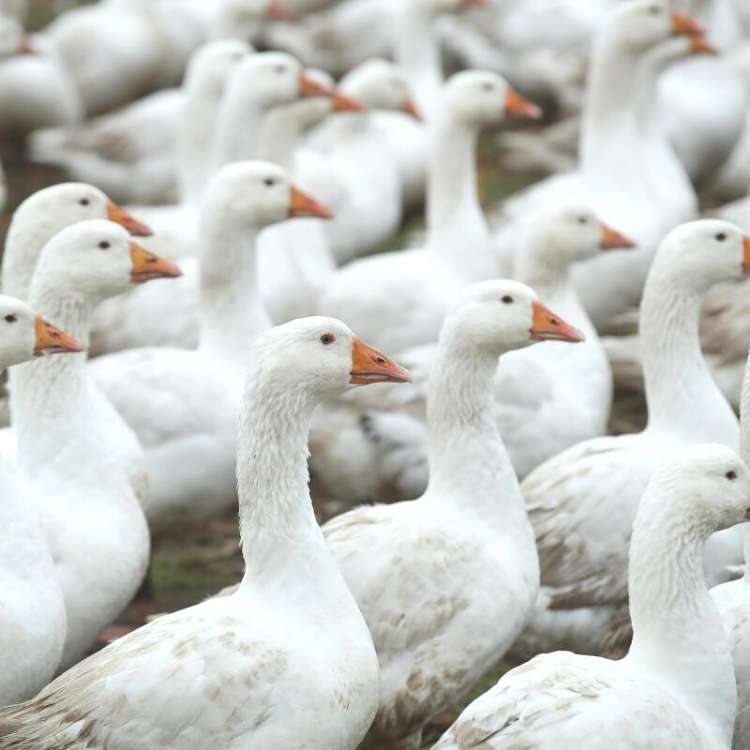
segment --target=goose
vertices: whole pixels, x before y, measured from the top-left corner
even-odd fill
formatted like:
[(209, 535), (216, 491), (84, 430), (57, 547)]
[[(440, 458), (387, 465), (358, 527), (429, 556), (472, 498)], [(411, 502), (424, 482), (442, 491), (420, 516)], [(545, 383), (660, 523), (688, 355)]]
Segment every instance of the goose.
[(205, 144), (211, 140), (216, 116), (225, 85), (233, 67), (253, 50), (244, 41), (227, 39), (205, 43), (190, 58), (182, 87), (161, 90), (113, 112), (67, 128), (44, 129), (31, 134), (30, 147), (32, 160), (61, 167), (74, 179), (95, 184), (119, 202), (144, 203), (178, 201), (177, 193), (186, 200), (196, 200), (210, 173), (207, 163)]
[[(737, 687), (737, 710), (734, 731), (732, 750), (743, 750), (750, 740), (750, 653), (748, 653), (747, 638), (750, 627), (750, 540), (750, 527), (746, 527), (744, 534), (744, 548), (745, 572), (742, 578), (721, 584), (711, 589), (710, 593), (721, 615), (733, 660)], [(741, 430), (740, 438), (742, 455), (746, 457), (750, 448), (750, 372), (750, 365), (746, 370), (742, 391), (740, 424)]]
[(629, 587), (634, 636), (626, 658), (619, 661), (561, 651), (541, 655), (504, 675), (495, 686), (471, 703), (435, 745), (433, 750), (465, 750), (482, 747), (491, 750), (531, 747), (543, 750), (581, 746), (591, 750), (644, 750), (658, 746), (662, 750), (727, 750), (731, 746), (736, 704), (736, 690), (732, 661), (719, 614), (709, 595), (702, 571), (702, 547), (712, 532), (733, 527), (749, 519), (750, 476), (744, 463), (726, 446), (714, 444), (699, 444), (680, 451), (655, 469), (641, 500), (630, 543)]
[[(615, 4), (594, 40), (587, 97), (584, 108), (580, 148), (580, 171), (547, 179), (505, 203), (501, 216), (494, 219), (502, 224), (497, 240), (506, 259), (514, 253), (518, 218), (532, 212), (577, 200), (590, 205), (603, 220), (615, 226), (626, 226), (638, 245), (638, 251), (596, 258), (578, 267), (574, 276), (577, 290), (595, 325), (600, 329), (616, 315), (638, 302), (649, 266), (658, 243), (675, 222), (692, 219), (690, 203), (679, 211), (664, 202), (665, 193), (655, 186), (655, 180), (676, 174), (676, 157), (667, 151), (652, 155), (654, 144), (666, 151), (667, 143), (643, 132), (644, 113), (654, 104), (644, 100), (644, 91), (651, 75), (657, 75), (664, 65), (660, 58), (650, 59), (649, 54), (666, 42), (672, 47), (671, 36), (687, 37), (682, 43), (685, 54), (695, 45), (698, 53), (705, 54), (705, 43), (697, 35), (701, 29), (693, 20), (672, 10), (665, 0), (636, 0), (632, 2)], [(653, 169), (647, 167), (652, 159), (657, 159)], [(670, 158), (669, 169), (665, 171), (665, 164)]]
[[(55, 578), (54, 562), (46, 543), (39, 520), (32, 511), (30, 499), (8, 465), (0, 462), (0, 585), (3, 591), (3, 605), (0, 623), (0, 647), (3, 651), (3, 669), (0, 678), (0, 705), (8, 705), (30, 698), (51, 680), (61, 658), (67, 625), (63, 597)], [(0, 294), (0, 367), (5, 369), (41, 356), (82, 351), (82, 346), (71, 336), (61, 331), (32, 310), (27, 304), (13, 297)]]
[[(86, 373), (85, 353), (25, 363), (14, 368), (11, 379), (11, 416), (18, 447), (15, 465), (20, 476), (31, 488), (55, 564), (55, 574), (65, 599), (67, 633), (60, 666), (68, 667), (84, 656), (100, 631), (122, 611), (140, 586), (149, 558), (149, 533), (139, 500), (145, 495), (143, 457), (134, 435)], [(86, 346), (92, 308), (101, 298), (124, 291), (131, 284), (180, 274), (175, 265), (133, 244), (126, 230), (110, 221), (92, 220), (74, 224), (57, 233), (42, 250), (28, 295), (31, 307), (60, 324)]]
[(312, 510), (306, 465), (307, 426), (316, 405), (352, 386), (389, 380), (404, 381), (409, 375), (391, 360), (361, 342), (342, 322), (324, 318), (306, 318), (263, 332), (254, 342), (244, 386), (237, 453), (240, 526), (246, 569), (240, 588), (231, 596), (217, 597), (155, 620), (109, 645), (56, 679), (33, 700), (0, 710), (0, 747), (29, 750), (61, 743), (72, 750), (100, 750), (111, 746), (148, 747), (155, 743), (164, 750), (191, 750), (212, 745), (257, 750), (305, 745), (310, 750), (355, 750), (375, 715), (378, 701), (378, 662), (367, 627), (324, 541)]
[[(531, 286), (556, 312), (584, 333), (586, 341), (575, 348), (556, 344), (524, 349), (505, 355), (496, 375), (494, 413), (515, 471), (520, 479), (544, 460), (583, 440), (605, 434), (612, 398), (612, 380), (609, 364), (598, 337), (573, 288), (570, 274), (573, 264), (593, 257), (595, 253), (633, 245), (623, 234), (601, 223), (588, 207), (573, 205), (534, 216), (525, 229), (515, 277)], [(311, 430), (311, 470), (326, 497), (339, 501), (360, 502), (385, 499), (410, 499), (420, 494), (427, 482), (426, 437), (422, 424), (429, 375), (435, 362), (437, 346), (433, 344), (409, 349), (399, 355), (412, 375), (413, 385), (394, 389), (384, 385), (370, 389), (372, 398), (350, 398), (315, 417)]]
[[(240, 162), (221, 169), (207, 186), (202, 213), (201, 243), (204, 251), (200, 280), (202, 300), (196, 325), (200, 332), (198, 350), (157, 347), (138, 348), (101, 357), (91, 361), (88, 373), (134, 431), (145, 449), (150, 491), (145, 510), (151, 528), (158, 531), (176, 520), (200, 521), (218, 515), (236, 503), (234, 468), (236, 452), (236, 417), (247, 353), (245, 343), (272, 326), (260, 299), (256, 277), (256, 236), (264, 226), (295, 216), (326, 216), (326, 209), (292, 186), (283, 169), (264, 162)], [(132, 382), (139, 382), (139, 398), (132, 397)], [(136, 294), (132, 305), (137, 306), (140, 295)], [(148, 324), (145, 318), (134, 325)]]
[[(518, 655), (534, 654), (562, 645), (582, 653), (599, 653), (612, 638), (629, 638), (627, 621), (620, 635), (611, 632), (627, 602), (627, 538), (643, 491), (659, 462), (685, 447), (710, 439), (736, 449), (739, 431), (735, 415), (712, 378), (699, 346), (698, 323), (702, 298), (712, 284), (739, 278), (750, 269), (750, 239), (729, 223), (705, 219), (676, 227), (661, 243), (646, 284), (640, 314), (648, 421), (642, 433), (588, 440), (563, 451), (532, 471), (521, 483), (536, 536), (540, 558), (542, 585), (538, 606), (522, 639), (514, 648)], [(742, 545), (732, 534), (712, 539), (706, 550), (707, 577), (712, 584), (723, 580), (725, 565), (736, 563)]]
[(538, 593), (538, 560), (522, 496), (508, 456), (492, 416), (492, 385), (499, 355), (502, 363), (505, 353), (544, 340), (580, 342), (583, 335), (546, 308), (531, 289), (516, 281), (486, 281), (466, 288), (460, 302), (444, 321), (432, 379), (429, 407), (431, 478), (425, 494), (413, 502), (357, 508), (324, 524), (324, 537), (372, 632), (381, 670), (380, 706), (363, 748), (419, 748), (422, 728), (433, 716), (460, 701), (493, 661), (500, 660), (522, 628)]
[(341, 79), (339, 87), (342, 92), (363, 103), (366, 109), (337, 115), (330, 123), (324, 123), (313, 135), (313, 147), (321, 150), (330, 161), (342, 183), (343, 200), (333, 204), (334, 218), (325, 228), (333, 255), (339, 265), (373, 251), (396, 233), (402, 219), (402, 193), (397, 163), (388, 150), (383, 148), (384, 136), (373, 115), (379, 111), (401, 112), (418, 121), (422, 118), (404, 74), (398, 66), (381, 59), (372, 59), (351, 71)]
[[(435, 121), (430, 172), (427, 239), (423, 248), (383, 254), (359, 260), (338, 271), (321, 294), (318, 311), (347, 320), (369, 334), (369, 339), (383, 348), (396, 351), (435, 340), (452, 297), (465, 285), (497, 276), (498, 263), (477, 194), (475, 153), (477, 140), (482, 129), (503, 122), (508, 116), (539, 117), (539, 110), (521, 97), (499, 76), (489, 72), (467, 71), (456, 74), (446, 85), (443, 110)], [(404, 304), (396, 309), (391, 302), (395, 298)]]

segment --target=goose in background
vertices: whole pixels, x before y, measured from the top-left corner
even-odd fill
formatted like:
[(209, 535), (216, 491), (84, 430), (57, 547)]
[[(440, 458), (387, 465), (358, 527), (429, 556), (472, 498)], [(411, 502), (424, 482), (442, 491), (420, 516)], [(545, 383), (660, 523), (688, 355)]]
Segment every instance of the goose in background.
[(630, 546), (629, 591), (634, 640), (626, 657), (618, 661), (560, 651), (544, 654), (505, 674), (496, 685), (471, 703), (436, 744), (433, 750), (467, 750), (480, 747), (492, 750), (532, 747), (542, 750), (581, 746), (591, 750), (727, 750), (731, 746), (737, 700), (732, 660), (719, 613), (708, 592), (703, 574), (703, 545), (714, 531), (733, 528), (749, 519), (750, 474), (742, 461), (724, 445), (701, 444), (682, 450), (660, 465), (649, 481), (635, 519)]
[[(31, 489), (55, 564), (55, 574), (65, 599), (67, 634), (60, 667), (65, 668), (83, 658), (101, 630), (113, 621), (135, 594), (141, 584), (149, 558), (149, 533), (140, 503), (145, 499), (145, 466), (142, 453), (133, 434), (87, 374), (86, 357), (83, 353), (26, 363), (13, 369), (11, 380), (11, 416), (18, 447), (14, 466)], [(177, 267), (132, 243), (128, 232), (110, 221), (94, 220), (70, 225), (52, 238), (41, 252), (29, 293), (29, 305), (70, 332), (85, 346), (88, 342), (91, 312), (99, 300), (127, 289), (130, 284), (179, 274)], [(138, 384), (131, 383), (136, 397), (140, 394)]]
[[(144, 507), (151, 529), (160, 530), (177, 521), (203, 521), (220, 515), (236, 503), (235, 469), (237, 417), (247, 356), (247, 343), (272, 326), (260, 297), (256, 265), (256, 236), (265, 226), (296, 216), (325, 216), (327, 210), (293, 186), (284, 170), (265, 162), (243, 162), (223, 167), (207, 186), (201, 213), (200, 303), (196, 305), (199, 342), (197, 350), (157, 347), (136, 348), (97, 358), (88, 365), (90, 376), (136, 434), (144, 448), (150, 493)], [(141, 318), (123, 321), (123, 328), (147, 326), (154, 309), (146, 305)], [(161, 314), (170, 323), (172, 298), (166, 287), (161, 290), (164, 298)], [(131, 298), (131, 309), (136, 311), (141, 301), (140, 289)], [(139, 383), (139, 398), (133, 398), (132, 384)]]
[[(476, 148), (480, 132), (489, 126), (501, 124), (509, 117), (536, 118), (540, 116), (538, 108), (519, 96), (501, 77), (489, 72), (467, 71), (454, 75), (446, 85), (442, 112), (433, 122), (427, 220), (427, 235), (424, 247), (372, 256), (349, 264), (334, 275), (320, 298), (319, 311), (346, 319), (361, 327), (377, 345), (395, 352), (436, 340), (444, 316), (460, 289), (473, 282), (497, 277), (499, 264), (488, 228), (478, 200), (476, 178)], [(391, 302), (397, 298), (404, 303), (397, 308)]]
[[(14, 474), (12, 467), (2, 462), (0, 468), (0, 583), (3, 593), (2, 626), (0, 630), (0, 647), (4, 653), (2, 674), (0, 678), (0, 705), (8, 705), (30, 698), (52, 679), (62, 656), (67, 626), (63, 595), (56, 579), (54, 562), (26, 489)], [(46, 355), (81, 352), (83, 348), (76, 340), (51, 324), (18, 299), (0, 294), (0, 367), (4, 369)]]
[[(725, 221), (705, 220), (678, 226), (661, 243), (646, 284), (640, 314), (648, 421), (644, 432), (585, 441), (557, 455), (532, 471), (521, 483), (536, 536), (541, 565), (542, 587), (534, 617), (514, 649), (520, 659), (560, 647), (593, 654), (620, 649), (630, 637), (627, 609), (627, 540), (641, 495), (657, 466), (666, 458), (686, 447), (709, 439), (734, 448), (738, 446), (738, 424), (734, 413), (714, 382), (699, 346), (698, 327), (702, 297), (712, 284), (742, 277), (750, 267), (750, 239)], [(706, 548), (706, 575), (710, 586), (727, 579), (726, 569), (741, 559), (741, 540), (734, 534), (712, 537)]]
[(326, 544), (312, 510), (306, 465), (307, 428), (315, 406), (356, 384), (406, 380), (408, 374), (391, 360), (361, 342), (344, 324), (332, 319), (308, 317), (264, 332), (254, 343), (244, 384), (237, 453), (237, 476), (242, 547), (246, 568), (242, 583), (232, 596), (216, 597), (158, 619), (120, 639), (63, 674), (31, 701), (0, 710), (0, 747), (30, 750), (61, 741), (72, 750), (116, 744), (149, 747), (155, 742), (164, 750), (187, 750), (212, 745), (257, 750), (305, 745), (310, 750), (355, 750), (372, 722), (378, 703), (378, 665), (370, 634)]

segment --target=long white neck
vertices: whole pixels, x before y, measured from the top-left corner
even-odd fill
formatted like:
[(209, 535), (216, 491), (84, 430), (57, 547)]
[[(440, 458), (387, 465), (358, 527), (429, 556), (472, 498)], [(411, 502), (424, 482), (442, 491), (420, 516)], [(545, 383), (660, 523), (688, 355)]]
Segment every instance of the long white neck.
[(460, 122), (444, 111), (436, 119), (432, 140), (432, 150), (429, 168), (427, 200), (427, 247), (442, 264), (468, 281), (483, 280), (497, 276), (496, 260), (487, 253), (491, 240), (486, 221), (480, 205), (477, 191), (476, 152), (479, 129)]
[(246, 568), (242, 586), (266, 592), (284, 591), (287, 598), (300, 594), (308, 601), (312, 598), (323, 602), (330, 597), (335, 601), (348, 600), (346, 588), (324, 540), (313, 511), (309, 490), (307, 437), (315, 402), (303, 391), (285, 390), (255, 370), (249, 376), (242, 408), (238, 445), (237, 469), (241, 539)]
[(434, 114), (440, 98), (443, 76), (439, 45), (436, 37), (434, 18), (417, 2), (401, 2), (393, 13), (394, 32), (393, 37), (393, 52), (396, 63), (402, 68), (416, 99), (421, 112), (429, 120)]
[(200, 349), (236, 365), (239, 373), (244, 373), (248, 348), (257, 335), (271, 327), (271, 321), (261, 302), (257, 280), (256, 239), (259, 230), (244, 227), (240, 230), (227, 221), (219, 206), (205, 206), (203, 213), (201, 234), (203, 251), (200, 269), (201, 279), (201, 330)]
[(679, 512), (679, 501), (665, 502), (663, 497), (647, 493), (643, 497), (631, 540), (629, 570), (630, 611), (634, 633), (632, 645), (626, 662), (652, 672), (654, 679), (668, 684), (670, 690), (680, 695), (694, 714), (714, 736), (718, 747), (730, 748), (736, 708), (736, 692), (733, 662), (728, 648), (721, 618), (708, 592), (703, 571), (703, 547), (712, 530), (704, 527), (700, 520)]
[(649, 419), (647, 428), (678, 435), (697, 442), (717, 441), (736, 449), (739, 437), (737, 421), (732, 409), (714, 381), (701, 351), (699, 337), (700, 308), (704, 290), (686, 283), (677, 282), (672, 271), (670, 258), (657, 256), (647, 280), (642, 301), (639, 326)]
[(275, 163), (288, 171), (292, 170), (294, 163), (294, 156), (302, 138), (303, 127), (298, 116), (289, 108), (279, 107), (268, 112), (262, 120), (257, 146), (257, 158)]
[(247, 83), (242, 77), (232, 76), (229, 81), (220, 106), (216, 122), (213, 159), (215, 171), (227, 164), (257, 158), (259, 134), (265, 110), (258, 102), (252, 91), (247, 89)]
[(444, 325), (435, 362), (432, 368), (428, 406), (428, 439), (430, 476), (425, 498), (435, 502), (454, 504), (503, 529), (513, 529), (526, 521), (525, 504), (509, 457), (499, 433), (495, 417), (493, 382), (498, 365), (496, 354), (468, 350), (462, 346), (460, 330), (452, 330), (449, 320)]

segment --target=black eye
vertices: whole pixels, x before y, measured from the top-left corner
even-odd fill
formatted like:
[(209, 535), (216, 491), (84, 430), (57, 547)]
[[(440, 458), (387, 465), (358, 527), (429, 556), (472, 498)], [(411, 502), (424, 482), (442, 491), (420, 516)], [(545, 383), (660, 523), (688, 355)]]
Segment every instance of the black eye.
[(335, 337), (333, 334), (328, 333), (321, 335), (320, 339), (321, 343), (325, 345), (329, 345), (335, 342)]
[(727, 237), (726, 233), (722, 232), (715, 234), (715, 239), (720, 242), (721, 242), (725, 241)]
[(287, 69), (286, 66), (281, 65), (277, 65), (276, 67), (275, 65), (275, 71), (277, 74), (281, 74), (285, 73)]
[(269, 187), (275, 186), (276, 182), (275, 178), (269, 177), (268, 177), (264, 179), (264, 184)]
[(505, 304), (511, 304), (515, 301), (511, 295), (506, 295), (501, 298), (501, 301)]
[(588, 223), (588, 219), (586, 217), (582, 216), (578, 218), (578, 223), (582, 225), (584, 225)]
[(653, 15), (657, 15), (661, 13), (661, 8), (658, 6), (652, 6), (649, 8), (649, 12)]
[(737, 473), (733, 470), (729, 470), (731, 471), (726, 472), (725, 476), (728, 480), (732, 481), (736, 479), (737, 477)]
[(87, 198), (83, 198), (79, 200), (79, 204), (82, 206), (87, 206), (90, 204), (90, 200)]
[(495, 89), (494, 88), (493, 84), (489, 82), (484, 82), (486, 83), (482, 84), (482, 89), (486, 92), (491, 92)]
[(98, 243), (98, 248), (104, 250), (109, 249), (111, 244), (107, 241), (102, 241)]
[(8, 314), (4, 316), (4, 320), (9, 323), (13, 323), (17, 321), (17, 316), (13, 314)]

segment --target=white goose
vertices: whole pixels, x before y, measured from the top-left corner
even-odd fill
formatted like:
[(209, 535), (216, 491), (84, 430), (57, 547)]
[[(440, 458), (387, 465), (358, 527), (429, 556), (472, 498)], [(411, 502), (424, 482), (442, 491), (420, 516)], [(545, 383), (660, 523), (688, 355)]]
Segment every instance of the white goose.
[(630, 551), (629, 587), (634, 636), (628, 656), (619, 661), (561, 652), (542, 655), (504, 675), (496, 685), (469, 705), (435, 746), (433, 750), (508, 750), (525, 747), (541, 750), (581, 747), (591, 750), (728, 750), (731, 744), (736, 705), (736, 690), (731, 656), (718, 612), (709, 595), (703, 575), (702, 546), (713, 532), (740, 524), (750, 518), (750, 474), (741, 460), (723, 445), (703, 444), (682, 451), (655, 471), (643, 496), (633, 530)]
[(492, 415), (493, 379), (499, 356), (516, 349), (544, 340), (580, 342), (582, 335), (543, 306), (531, 289), (515, 281), (488, 281), (466, 288), (460, 304), (445, 319), (432, 378), (429, 408), (431, 478), (426, 493), (416, 501), (356, 509), (331, 520), (323, 528), (325, 538), (371, 630), (381, 669), (380, 707), (364, 748), (419, 748), (422, 728), (433, 716), (460, 701), (492, 663), (500, 659), (522, 629), (538, 592), (538, 560), (520, 489)]
[(378, 703), (378, 663), (368, 629), (328, 550), (314, 516), (307, 484), (306, 456), (307, 427), (316, 404), (356, 384), (405, 379), (408, 373), (379, 353), (362, 344), (343, 323), (322, 317), (295, 321), (262, 334), (253, 346), (251, 370), (245, 382), (237, 458), (241, 538), (247, 568), (241, 585), (234, 595), (214, 598), (159, 619), (127, 635), (59, 677), (30, 702), (0, 710), (0, 747), (30, 750), (61, 742), (71, 750), (102, 750), (106, 747), (150, 747), (155, 743), (163, 750), (188, 750), (211, 746), (257, 750), (305, 746), (310, 750), (355, 750), (370, 725)]
[[(750, 240), (728, 223), (712, 220), (687, 223), (672, 231), (660, 246), (644, 291), (640, 318), (648, 411), (648, 427), (639, 434), (600, 438), (580, 443), (545, 462), (527, 476), (521, 485), (536, 534), (542, 574), (542, 588), (537, 612), (517, 647), (520, 654), (534, 654), (562, 646), (584, 653), (599, 653), (627, 602), (627, 540), (641, 495), (651, 475), (662, 460), (685, 447), (708, 439), (735, 448), (738, 444), (738, 427), (735, 415), (714, 382), (703, 357), (698, 340), (698, 323), (702, 298), (709, 287), (718, 282), (741, 278), (750, 268)], [(706, 550), (707, 575), (711, 584), (723, 580), (725, 565), (736, 563), (741, 554), (741, 541), (731, 536), (713, 538)], [(622, 638), (628, 636), (626, 622)]]
[[(145, 450), (150, 492), (145, 509), (151, 528), (159, 529), (176, 519), (201, 520), (220, 514), (236, 502), (234, 463), (236, 455), (236, 417), (247, 354), (247, 343), (272, 325), (259, 297), (256, 275), (256, 236), (264, 226), (295, 216), (325, 215), (324, 208), (293, 187), (283, 169), (263, 162), (243, 162), (222, 168), (209, 184), (203, 204), (201, 238), (203, 250), (200, 281), (201, 302), (194, 325), (200, 330), (199, 350), (152, 347), (134, 349), (98, 358), (90, 362), (89, 373), (139, 438)], [(124, 326), (147, 324), (147, 317), (134, 321), (123, 321)], [(136, 309), (140, 300), (140, 289), (130, 301)], [(139, 383), (139, 397), (133, 399), (132, 383)], [(169, 299), (167, 287), (162, 292)]]
[[(133, 434), (87, 375), (84, 353), (18, 365), (11, 377), (11, 417), (17, 440), (16, 467), (31, 488), (55, 563), (56, 578), (64, 594), (68, 628), (61, 666), (68, 666), (83, 657), (102, 628), (114, 620), (138, 589), (148, 564), (149, 534), (134, 482), (143, 494), (143, 456)], [(91, 311), (100, 299), (126, 290), (130, 284), (179, 273), (175, 266), (131, 243), (127, 231), (111, 222), (94, 220), (67, 227), (52, 238), (42, 251), (29, 293), (29, 303), (36, 310), (59, 323), (85, 345), (88, 340)]]
[[(0, 705), (8, 705), (30, 698), (53, 677), (62, 655), (67, 625), (63, 596), (55, 576), (55, 566), (40, 524), (24, 486), (16, 479), (10, 466), (2, 463), (0, 469), (0, 586), (3, 592), (0, 625), (0, 647), (3, 653), (3, 669), (0, 675)], [(0, 298), (0, 367), (5, 369), (43, 355), (81, 351), (82, 347), (76, 340), (54, 327), (20, 300), (2, 294)]]
[[(538, 118), (539, 110), (521, 97), (501, 78), (493, 73), (470, 71), (457, 74), (446, 84), (442, 114), (435, 119), (430, 170), (427, 238), (424, 248), (378, 255), (354, 262), (335, 274), (320, 298), (319, 311), (346, 319), (368, 331), (369, 339), (386, 348), (396, 351), (436, 340), (444, 316), (456, 295), (464, 285), (498, 276), (498, 262), (477, 194), (475, 146), (482, 129), (502, 122), (510, 115)], [(393, 306), (392, 299), (400, 299), (401, 305)]]

